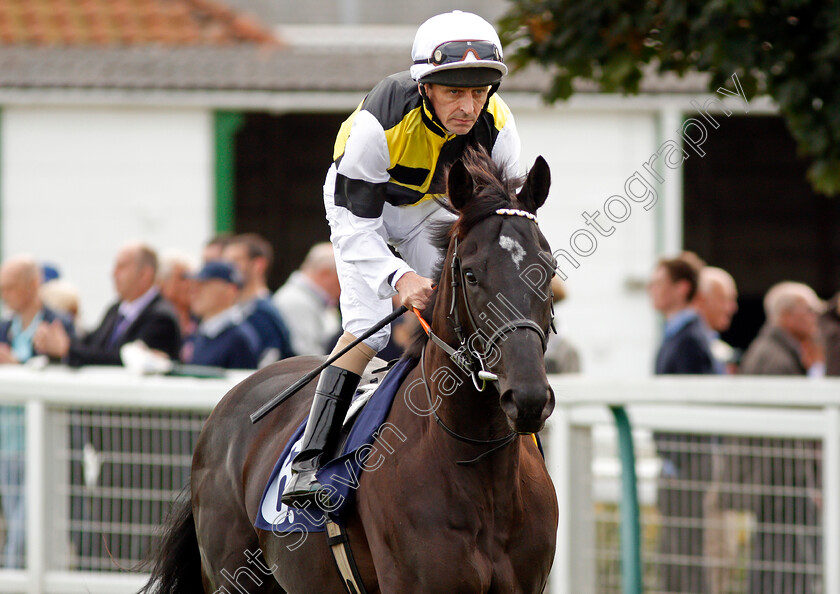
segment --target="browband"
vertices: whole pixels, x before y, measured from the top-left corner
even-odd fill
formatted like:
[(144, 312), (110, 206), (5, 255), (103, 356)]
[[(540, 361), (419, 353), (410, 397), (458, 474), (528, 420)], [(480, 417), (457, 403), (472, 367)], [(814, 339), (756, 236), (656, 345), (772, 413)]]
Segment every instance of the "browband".
[(510, 216), (518, 216), (527, 218), (537, 223), (537, 217), (532, 213), (524, 210), (507, 208), (500, 208), (494, 212), (499, 215)]

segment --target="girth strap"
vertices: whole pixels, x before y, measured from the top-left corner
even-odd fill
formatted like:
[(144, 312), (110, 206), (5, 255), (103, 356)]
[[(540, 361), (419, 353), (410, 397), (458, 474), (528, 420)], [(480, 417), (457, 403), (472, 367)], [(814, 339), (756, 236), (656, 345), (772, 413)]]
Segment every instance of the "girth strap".
[(350, 594), (367, 594), (362, 581), (358, 568), (353, 557), (348, 538), (342, 527), (331, 520), (327, 520), (326, 526), (327, 532), (327, 542), (330, 547), (332, 553), (346, 590)]

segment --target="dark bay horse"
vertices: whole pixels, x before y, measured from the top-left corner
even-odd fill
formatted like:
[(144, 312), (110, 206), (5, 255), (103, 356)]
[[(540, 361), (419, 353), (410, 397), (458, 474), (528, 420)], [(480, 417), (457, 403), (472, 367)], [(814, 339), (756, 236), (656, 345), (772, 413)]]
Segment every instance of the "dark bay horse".
[[(423, 356), (401, 385), (387, 419), (406, 439), (388, 440), (392, 448), (377, 469), (361, 472), (355, 506), (345, 523), (351, 546), (367, 593), (536, 593), (544, 591), (554, 555), (558, 513), (554, 488), (531, 433), (539, 431), (554, 408), (554, 396), (546, 377), (542, 354), (551, 320), (551, 251), (533, 216), (546, 199), (549, 183), (548, 165), (539, 157), (517, 195), (515, 189), (522, 180), (506, 180), (485, 153), (471, 153), (451, 167), (447, 184), (450, 207), (459, 217), (438, 239), (445, 256), (435, 297), (436, 307), (426, 309), (436, 341), (419, 336), (408, 355)], [(256, 373), (231, 390), (213, 411), (202, 431), (194, 455), (189, 499), (174, 513), (145, 592), (198, 594), (247, 593), (339, 594), (345, 591), (323, 533), (280, 535), (253, 527), (268, 476), (287, 440), (309, 412), (315, 381), (252, 426), (248, 415), (320, 362), (321, 358), (301, 357), (280, 362)], [(445, 351), (460, 348), (460, 366)]]

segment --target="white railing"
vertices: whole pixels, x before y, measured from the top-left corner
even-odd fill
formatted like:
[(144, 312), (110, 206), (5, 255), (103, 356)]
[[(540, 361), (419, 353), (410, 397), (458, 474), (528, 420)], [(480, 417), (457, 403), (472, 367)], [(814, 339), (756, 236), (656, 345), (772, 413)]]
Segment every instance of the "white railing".
[[(625, 406), (642, 442), (650, 430), (666, 430), (715, 435), (768, 436), (817, 439), (822, 443), (823, 487), (822, 499), (823, 567), (824, 592), (840, 592), (840, 380), (820, 380), (768, 378), (661, 378), (606, 382), (586, 377), (552, 376), (558, 404), (543, 438), (560, 505), (560, 522), (555, 563), (550, 583), (552, 594), (595, 592), (595, 562), (588, 556), (595, 548), (592, 510), (596, 491), (612, 478), (601, 461), (595, 460), (601, 428), (612, 426), (609, 406)], [(118, 594), (136, 592), (146, 579), (142, 574), (73, 570), (56, 543), (55, 513), (66, 508), (67, 490), (66, 460), (55, 454), (66, 446), (68, 411), (82, 408), (110, 411), (191, 411), (205, 414), (243, 375), (220, 379), (136, 377), (120, 369), (91, 368), (78, 371), (52, 367), (42, 371), (8, 367), (0, 369), (0, 405), (25, 405), (27, 522), (26, 569), (0, 571), (0, 592), (33, 594), (96, 593)], [(644, 465), (651, 460), (639, 460), (640, 473), (651, 475)], [(651, 456), (642, 446), (639, 458)]]
[(35, 371), (24, 368), (5, 367), (0, 372), (0, 405), (25, 405), (26, 521), (26, 568), (19, 570), (0, 570), (0, 592), (35, 594), (89, 593), (94, 594), (118, 594), (136, 592), (145, 581), (146, 575), (111, 572), (72, 571), (67, 569), (68, 560), (54, 558), (57, 542), (66, 540), (49, 523), (55, 519), (55, 509), (67, 509), (66, 499), (67, 461), (57, 459), (56, 453), (67, 449), (67, 428), (59, 425), (67, 420), (67, 411), (73, 409), (165, 411), (173, 410), (209, 413), (221, 397), (246, 374), (236, 373), (225, 379), (138, 377), (118, 368), (91, 368), (80, 370), (57, 368)]
[(557, 491), (561, 514), (555, 562), (550, 583), (552, 593), (580, 594), (595, 591), (596, 578), (594, 561), (587, 553), (595, 550), (591, 508), (596, 484), (610, 478), (593, 476), (592, 428), (610, 427), (613, 423), (610, 406), (625, 406), (633, 425), (637, 446), (637, 468), (642, 474), (638, 445), (655, 430), (722, 436), (755, 436), (819, 440), (822, 445), (822, 475), (823, 593), (840, 592), (840, 379), (729, 377), (669, 377), (621, 381), (601, 381), (584, 377), (556, 376), (552, 378), (558, 405), (548, 424), (548, 463)]

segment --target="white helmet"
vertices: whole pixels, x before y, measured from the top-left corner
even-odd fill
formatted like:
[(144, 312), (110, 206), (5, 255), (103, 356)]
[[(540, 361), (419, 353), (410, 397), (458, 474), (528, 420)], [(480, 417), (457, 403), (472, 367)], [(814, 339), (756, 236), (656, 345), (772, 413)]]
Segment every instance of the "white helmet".
[(502, 60), (503, 56), (499, 37), (492, 25), (477, 15), (457, 10), (431, 17), (418, 28), (412, 50), (413, 64), (409, 70), (413, 79), (423, 83), (437, 83), (451, 86), (472, 87), (498, 84), (508, 71)]

